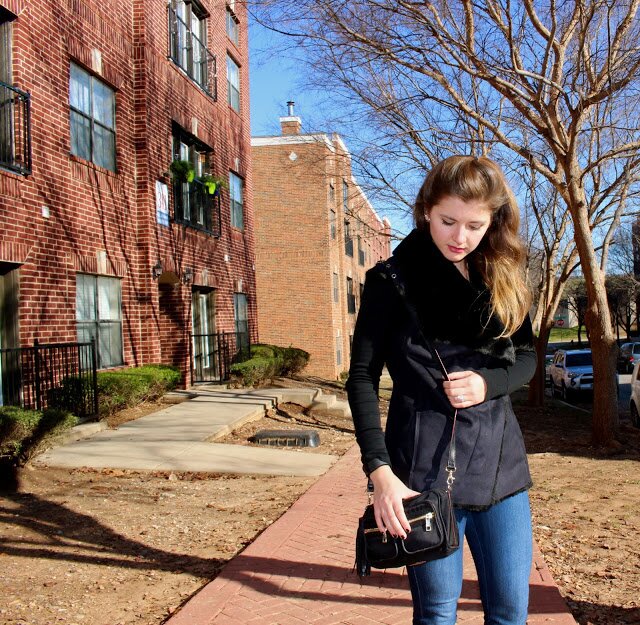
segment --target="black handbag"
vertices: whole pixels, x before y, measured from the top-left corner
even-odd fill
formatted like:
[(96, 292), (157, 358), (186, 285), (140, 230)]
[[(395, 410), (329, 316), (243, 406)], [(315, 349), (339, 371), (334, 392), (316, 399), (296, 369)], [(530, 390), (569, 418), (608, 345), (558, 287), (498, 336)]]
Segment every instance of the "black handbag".
[(356, 541), (356, 571), (360, 577), (369, 575), (372, 567), (380, 569), (394, 568), (426, 562), (448, 556), (459, 548), (459, 533), (451, 499), (451, 490), (454, 482), (455, 462), (455, 428), (457, 413), (457, 409), (454, 414), (447, 466), (447, 488), (428, 490), (403, 501), (404, 512), (411, 526), (411, 530), (405, 539), (391, 536), (388, 532), (381, 532), (378, 528), (375, 520), (373, 503), (368, 504), (359, 522)]
[(411, 527), (405, 539), (393, 537), (387, 532), (382, 532), (377, 528), (372, 504), (366, 507), (364, 515), (360, 518), (356, 546), (356, 570), (360, 577), (369, 575), (372, 567), (380, 569), (403, 567), (442, 558), (454, 552), (459, 546), (459, 534), (448, 489), (433, 489), (403, 501), (404, 510)]
[[(447, 466), (447, 489), (431, 489), (403, 501), (404, 512), (411, 526), (411, 530), (405, 539), (391, 536), (388, 532), (381, 532), (378, 528), (375, 520), (373, 503), (369, 503), (360, 519), (356, 539), (356, 571), (360, 577), (369, 575), (372, 567), (381, 569), (402, 567), (430, 561), (448, 556), (459, 548), (459, 532), (452, 505), (451, 494), (456, 466), (455, 431), (457, 416), (457, 408), (453, 415)], [(399, 281), (397, 267), (391, 265), (388, 260), (386, 265), (388, 272), (404, 301), (404, 289)], [(436, 356), (445, 380), (450, 379), (438, 352), (423, 335), (424, 340)], [(405, 299), (408, 309), (419, 329), (420, 325), (413, 309)], [(369, 493), (371, 498), (373, 484), (369, 480)]]

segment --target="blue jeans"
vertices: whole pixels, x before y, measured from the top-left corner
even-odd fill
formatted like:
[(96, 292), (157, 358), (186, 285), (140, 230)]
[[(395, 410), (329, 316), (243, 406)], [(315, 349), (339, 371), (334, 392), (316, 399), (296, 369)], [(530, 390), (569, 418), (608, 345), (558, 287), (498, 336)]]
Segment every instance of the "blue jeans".
[[(528, 608), (529, 580), (532, 558), (532, 540), (531, 517), (528, 494), (523, 492), (506, 499), (484, 511), (455, 510), (462, 543), (466, 536), (477, 570), (481, 597), (485, 616), (485, 625), (525, 625)], [(463, 573), (463, 551), (462, 547), (445, 558), (407, 568), (414, 608), (413, 625), (454, 625), (456, 621), (456, 607), (461, 593)]]

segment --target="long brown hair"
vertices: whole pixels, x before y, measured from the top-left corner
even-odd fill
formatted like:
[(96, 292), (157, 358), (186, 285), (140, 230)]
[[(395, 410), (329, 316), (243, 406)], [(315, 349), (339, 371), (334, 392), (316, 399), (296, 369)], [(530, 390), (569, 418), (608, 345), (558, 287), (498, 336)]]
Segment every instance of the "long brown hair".
[(496, 163), (486, 157), (452, 156), (441, 161), (429, 172), (418, 194), (414, 208), (414, 220), (418, 229), (429, 230), (425, 216), (438, 201), (447, 196), (455, 196), (465, 201), (476, 201), (484, 203), (492, 213), (490, 225), (479, 246), (469, 257), (487, 285), (491, 295), (491, 313), (496, 315), (505, 327), (501, 336), (508, 336), (517, 330), (528, 312), (531, 298), (525, 279), (526, 250), (518, 234), (520, 219), (518, 205), (502, 171)]

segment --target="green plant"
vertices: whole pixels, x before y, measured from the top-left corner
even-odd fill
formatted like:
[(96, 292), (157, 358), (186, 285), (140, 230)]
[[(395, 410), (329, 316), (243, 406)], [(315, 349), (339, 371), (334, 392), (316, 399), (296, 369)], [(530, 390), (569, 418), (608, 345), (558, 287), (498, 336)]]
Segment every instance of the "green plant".
[(255, 344), (250, 347), (250, 359), (235, 363), (231, 366), (232, 384), (239, 386), (260, 386), (270, 381), (273, 377), (282, 376), (290, 376), (302, 370), (309, 360), (309, 353), (297, 348), (290, 347), (286, 348), (274, 345), (264, 344)]
[(68, 376), (61, 380), (60, 385), (49, 390), (47, 396), (47, 400), (48, 406), (66, 410), (78, 416), (86, 416), (86, 411), (92, 407), (85, 404), (93, 397), (92, 380), (88, 377)]
[(10, 406), (0, 406), (0, 463), (11, 466), (22, 464), (29, 460), (47, 441), (78, 423), (78, 418), (64, 410), (52, 408), (44, 411), (29, 410)]
[(197, 179), (204, 185), (204, 186), (209, 194), (214, 195), (219, 192), (221, 188), (228, 188), (228, 184), (225, 178), (216, 176), (209, 174), (204, 174)]
[(173, 177), (179, 182), (192, 182), (195, 178), (195, 170), (193, 164), (189, 161), (185, 160), (175, 159), (170, 165), (170, 170)]
[(157, 364), (153, 364), (113, 371), (106, 371), (98, 372), (98, 397), (99, 413), (101, 417), (106, 417), (118, 411), (145, 401), (152, 401), (159, 398), (167, 391), (175, 387), (180, 382), (181, 376), (180, 371), (175, 367)]

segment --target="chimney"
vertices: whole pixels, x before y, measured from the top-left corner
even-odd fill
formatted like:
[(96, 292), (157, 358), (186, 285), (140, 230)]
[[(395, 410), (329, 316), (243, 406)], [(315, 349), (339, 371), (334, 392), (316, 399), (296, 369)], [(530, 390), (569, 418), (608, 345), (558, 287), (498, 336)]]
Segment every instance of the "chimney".
[(301, 126), (301, 121), (300, 117), (295, 116), (294, 109), (295, 101), (287, 101), (288, 113), (286, 117), (280, 117), (282, 135), (295, 135), (300, 134)]

